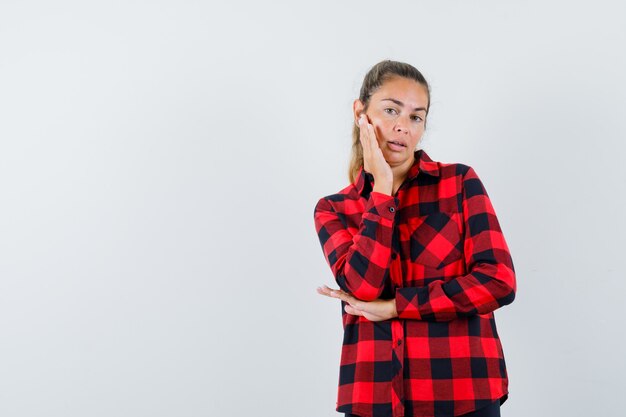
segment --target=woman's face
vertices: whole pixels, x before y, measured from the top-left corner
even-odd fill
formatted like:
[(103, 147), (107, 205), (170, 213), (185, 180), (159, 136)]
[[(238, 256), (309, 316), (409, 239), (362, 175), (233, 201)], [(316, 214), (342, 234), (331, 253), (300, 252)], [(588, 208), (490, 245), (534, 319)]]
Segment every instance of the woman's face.
[[(385, 82), (371, 97), (369, 107), (365, 113), (375, 130), (380, 148), (387, 162), (392, 166), (412, 163), (413, 159), (413, 153), (424, 132), (426, 115), (426, 109), (428, 105), (428, 96), (426, 88), (421, 84), (413, 80), (402, 77), (395, 77)], [(363, 104), (357, 99), (354, 103), (355, 120), (363, 110)], [(399, 141), (399, 145), (392, 143)]]

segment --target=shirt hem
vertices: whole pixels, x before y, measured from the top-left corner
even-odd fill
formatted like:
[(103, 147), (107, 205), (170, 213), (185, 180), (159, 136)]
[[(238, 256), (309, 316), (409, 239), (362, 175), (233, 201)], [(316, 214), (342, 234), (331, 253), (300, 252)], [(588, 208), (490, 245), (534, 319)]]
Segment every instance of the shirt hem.
[[(360, 407), (356, 407), (351, 404), (346, 404), (336, 407), (336, 412), (344, 414), (352, 414), (356, 415), (360, 417), (376, 417), (369, 410), (369, 405), (366, 410)], [(497, 398), (490, 399), (491, 403), (499, 401), (500, 407), (508, 398), (509, 394), (508, 390), (502, 394), (496, 397)], [(463, 415), (477, 411), (483, 408), (483, 407), (479, 408), (474, 408), (470, 410), (466, 410), (459, 414), (454, 414), (446, 416), (438, 415), (438, 417), (462, 417)], [(428, 415), (424, 415), (419, 417), (434, 417), (434, 414), (430, 414)], [(404, 417), (403, 415), (401, 416), (393, 416), (396, 417)]]

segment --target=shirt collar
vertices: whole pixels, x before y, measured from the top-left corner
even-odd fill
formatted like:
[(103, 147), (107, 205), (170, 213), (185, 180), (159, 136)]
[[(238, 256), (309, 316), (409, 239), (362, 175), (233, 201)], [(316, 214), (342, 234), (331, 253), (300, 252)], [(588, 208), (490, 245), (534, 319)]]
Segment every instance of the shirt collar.
[[(409, 170), (406, 181), (411, 180), (417, 176), (421, 172), (431, 176), (438, 177), (440, 174), (438, 163), (432, 160), (426, 152), (422, 149), (419, 149), (414, 152), (415, 161)], [(371, 173), (364, 171), (363, 167), (360, 167), (357, 173), (355, 182), (354, 184), (359, 194), (363, 194), (365, 190), (372, 190), (374, 179)]]

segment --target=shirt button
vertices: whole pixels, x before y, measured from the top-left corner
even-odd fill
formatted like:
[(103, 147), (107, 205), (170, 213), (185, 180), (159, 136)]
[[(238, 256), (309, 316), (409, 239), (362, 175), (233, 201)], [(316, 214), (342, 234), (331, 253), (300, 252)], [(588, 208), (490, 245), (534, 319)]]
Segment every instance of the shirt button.
[(399, 347), (402, 343), (402, 341), (400, 340), (398, 340), (397, 344)]
[(389, 211), (393, 213), (394, 211), (395, 213), (395, 208), (393, 207), (389, 207)]
[(397, 254), (396, 253), (392, 253), (391, 255), (392, 259), (396, 259), (397, 258)]

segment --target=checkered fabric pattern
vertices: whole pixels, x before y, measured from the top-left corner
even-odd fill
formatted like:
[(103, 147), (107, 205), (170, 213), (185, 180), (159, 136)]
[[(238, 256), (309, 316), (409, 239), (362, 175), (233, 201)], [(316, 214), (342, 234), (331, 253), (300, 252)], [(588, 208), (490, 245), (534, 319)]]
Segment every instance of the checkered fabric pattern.
[(337, 193), (320, 198), (314, 210), (314, 223), (325, 258), (339, 287), (362, 301), (395, 298), (398, 318), (375, 322), (344, 312), (345, 302), (340, 301), (344, 334), (341, 355), (336, 410), (365, 417), (458, 416), (486, 406), (499, 398), (502, 404), (508, 397), (508, 378), (503, 351), (496, 327), (494, 310), (513, 301), (516, 293), (516, 280), (512, 258), (488, 194), (474, 169), (466, 164), (434, 162), (423, 149), (419, 149), (405, 181), (394, 196), (373, 191), (374, 176), (360, 168), (356, 181)]

